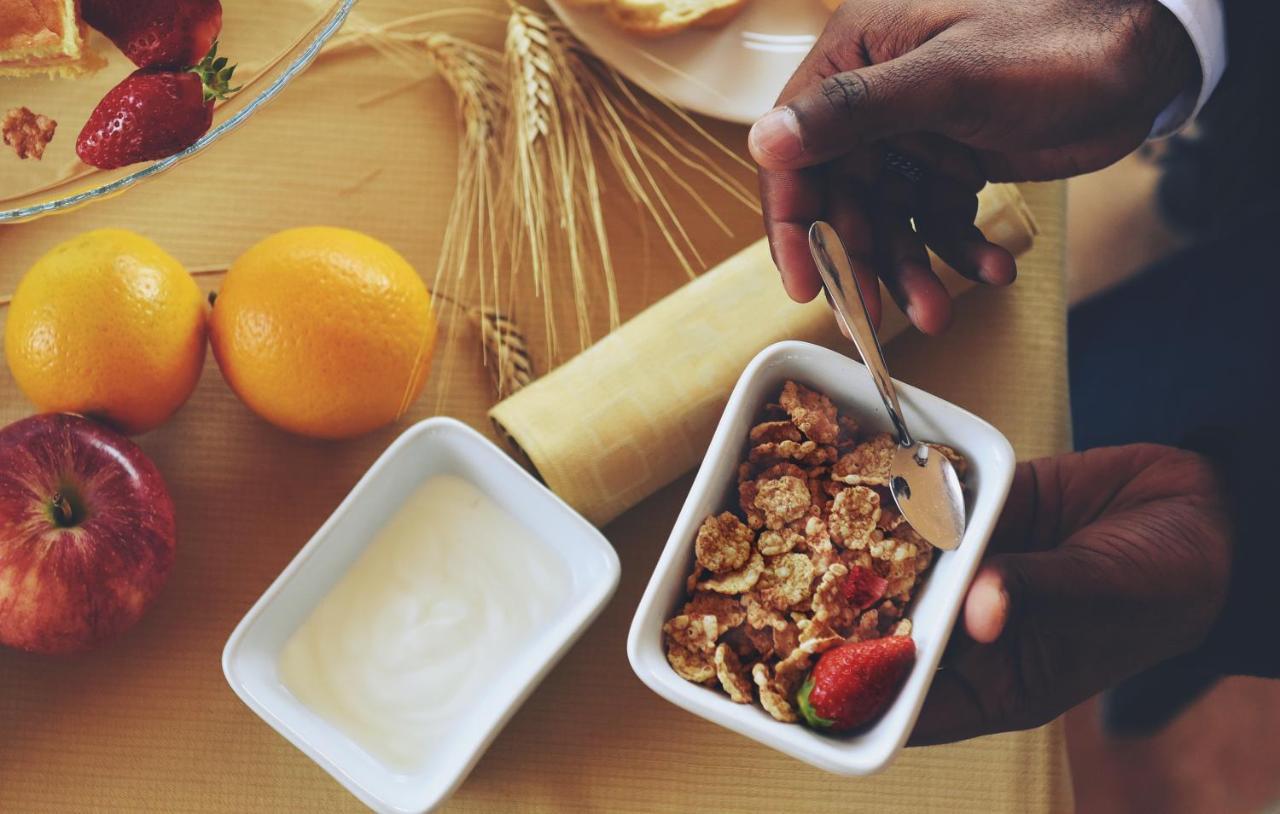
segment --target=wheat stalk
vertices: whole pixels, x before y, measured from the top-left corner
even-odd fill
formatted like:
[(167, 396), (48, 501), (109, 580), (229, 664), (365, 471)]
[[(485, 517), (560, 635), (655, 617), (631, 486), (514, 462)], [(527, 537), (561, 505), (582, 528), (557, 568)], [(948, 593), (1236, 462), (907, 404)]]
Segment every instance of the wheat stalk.
[(513, 169), (503, 208), (510, 218), (509, 235), (515, 265), (527, 259), (537, 291), (543, 296), (550, 355), (557, 356), (553, 294), (562, 288), (550, 279), (559, 269), (568, 276), (564, 288), (573, 291), (580, 346), (591, 343), (588, 300), (601, 283), (612, 329), (620, 322), (616, 279), (610, 252), (602, 195), (605, 168), (654, 224), (684, 270), (692, 276), (705, 265), (689, 229), (672, 204), (667, 192), (676, 188), (688, 196), (719, 229), (729, 230), (719, 212), (697, 192), (686, 176), (701, 175), (717, 185), (736, 201), (759, 212), (753, 190), (722, 167), (725, 158), (748, 170), (750, 166), (675, 106), (660, 102), (687, 132), (678, 130), (641, 101), (621, 76), (585, 49), (556, 19), (512, 1), (506, 41), (511, 116), (504, 161)]
[(491, 356), (486, 362), (498, 397), (502, 399), (529, 384), (534, 376), (533, 364), (524, 335), (515, 322), (504, 314), (492, 309), (470, 308), (467, 313), (480, 330), (483, 344)]
[[(684, 112), (662, 100), (639, 96), (618, 73), (588, 52), (555, 18), (510, 0), (502, 53), (438, 32), (416, 30), (419, 25), (454, 15), (492, 18), (496, 11), (459, 8), (418, 14), (376, 25), (357, 19), (325, 53), (341, 53), (355, 47), (371, 47), (410, 74), (407, 81), (385, 89), (359, 104), (370, 105), (420, 84), (434, 70), (456, 95), (462, 132), (459, 154), (458, 182), (432, 289), (482, 313), (510, 314), (519, 276), (527, 274), (542, 305), (546, 346), (551, 359), (560, 355), (561, 335), (556, 317), (559, 296), (572, 295), (579, 347), (591, 344), (590, 303), (597, 298), (606, 302), (611, 329), (620, 323), (618, 291), (602, 202), (606, 177), (621, 187), (657, 229), (684, 270), (692, 277), (704, 264), (691, 231), (667, 196), (673, 190), (686, 196), (716, 228), (730, 230), (720, 212), (689, 181), (699, 175), (717, 186), (736, 202), (758, 211), (754, 190), (724, 167), (727, 162), (750, 171), (751, 167)], [(487, 364), (496, 346), (483, 343)], [(450, 343), (457, 327), (450, 321)]]
[(513, 6), (508, 22), (505, 42), (510, 116), (509, 130), (504, 141), (504, 164), (512, 171), (512, 182), (509, 186), (510, 204), (504, 213), (508, 220), (508, 244), (514, 269), (527, 259), (530, 266), (534, 291), (543, 301), (547, 347), (554, 357), (557, 344), (554, 304), (555, 289), (547, 281), (551, 263), (552, 237), (551, 228), (564, 214), (563, 196), (551, 187), (551, 179), (565, 179), (569, 169), (568, 145), (565, 140), (552, 79), (563, 71), (552, 48), (552, 35), (542, 17), (521, 6)]
[[(496, 292), (504, 287), (499, 279), (499, 239), (494, 214), (499, 177), (500, 137), (506, 118), (505, 96), (494, 81), (500, 70), (500, 57), (496, 52), (440, 32), (429, 32), (417, 41), (430, 66), (454, 92), (462, 133), (457, 156), (457, 181), (431, 288), (437, 297), (458, 302), (480, 301), (482, 309), (488, 307)], [(449, 321), (445, 341), (446, 353), (456, 342), (456, 321)], [(449, 384), (447, 377), (437, 389), (437, 407), (442, 403)], [(405, 394), (406, 400), (411, 396), (415, 382), (410, 382)], [(424, 337), (420, 353), (425, 352), (428, 337)], [(488, 365), (488, 348), (481, 344)]]
[(490, 307), (470, 306), (446, 296), (437, 294), (434, 299), (451, 307), (455, 313), (463, 313), (478, 332), (485, 354), (484, 365), (489, 372), (497, 397), (501, 399), (528, 385), (535, 376), (535, 368), (525, 335), (515, 320), (506, 313)]

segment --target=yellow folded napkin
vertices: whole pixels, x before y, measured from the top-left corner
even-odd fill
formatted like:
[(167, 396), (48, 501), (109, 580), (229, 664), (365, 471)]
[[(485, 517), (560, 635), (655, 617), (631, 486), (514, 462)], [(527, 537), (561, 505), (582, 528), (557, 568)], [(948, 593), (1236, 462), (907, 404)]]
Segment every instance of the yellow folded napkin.
[[(783, 339), (798, 339), (834, 346), (843, 340), (823, 297), (801, 306), (786, 298), (765, 241), (761, 240), (656, 303), (581, 354), (495, 406), (488, 414), (500, 433), (517, 448), (551, 489), (595, 524), (603, 525), (694, 466), (702, 458), (731, 390), (748, 362), (763, 348)], [(988, 185), (979, 196), (978, 224), (988, 238), (1018, 255), (1030, 248), (1037, 227), (1016, 186)], [(879, 336), (887, 343), (910, 324), (896, 308), (886, 308)], [(931, 257), (946, 287), (956, 296), (974, 285)]]

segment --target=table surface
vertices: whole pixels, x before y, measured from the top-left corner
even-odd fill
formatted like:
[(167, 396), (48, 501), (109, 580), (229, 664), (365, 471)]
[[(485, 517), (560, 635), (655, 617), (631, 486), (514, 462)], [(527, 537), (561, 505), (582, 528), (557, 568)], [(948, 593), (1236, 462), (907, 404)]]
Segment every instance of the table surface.
[[(433, 383), (405, 421), (355, 441), (325, 444), (287, 436), (256, 419), (230, 394), (211, 359), (193, 399), (168, 425), (139, 439), (166, 476), (178, 508), (179, 560), (169, 586), (142, 624), (121, 640), (81, 658), (49, 660), (0, 651), (0, 811), (359, 811), (357, 801), (241, 704), (222, 679), (220, 651), (232, 628), (376, 457), (409, 421), (436, 413), (454, 415), (484, 431), (492, 397), (474, 338), (464, 330), (453, 350), (437, 362)], [(625, 629), (688, 486), (687, 478), (669, 486), (604, 529), (623, 560), (621, 588), (597, 622), (522, 708), (448, 806), (450, 810), (813, 810), (1062, 810), (1070, 807), (1069, 777), (1059, 727), (904, 753), (892, 769), (871, 779), (831, 777), (683, 712), (649, 692), (630, 672), (624, 650)], [(0, 228), (0, 293), (12, 291), (26, 267), (54, 243), (87, 229), (112, 226), (146, 233), (191, 267), (227, 263), (259, 238), (288, 226), (324, 223), (360, 228), (393, 244), (426, 274), (434, 267), (453, 183), (456, 120), (450, 93), (434, 80), (368, 105), (378, 91), (402, 80), (399, 69), (371, 51), (321, 61), (244, 128), (186, 165), (111, 201), (29, 224)], [(1059, 184), (1023, 188), (1042, 229), (1035, 250), (1020, 262), (1021, 280), (1011, 289), (967, 295), (946, 340), (903, 337), (888, 350), (896, 373), (991, 420), (1007, 434), (1022, 458), (1069, 447), (1062, 266), (1063, 192)], [(653, 229), (643, 227), (624, 198), (610, 197), (611, 233), (625, 319), (686, 279)], [(707, 263), (714, 263), (759, 237), (758, 216), (706, 192), (734, 232), (724, 236), (694, 215), (689, 218)], [(396, 0), (364, 0), (359, 13), (377, 21), (444, 4)], [(31, 411), (6, 371), (0, 374), (0, 423)], [(493, 43), (501, 37), (501, 25), (468, 17), (440, 27)], [(744, 141), (741, 128), (711, 125), (731, 145)], [(532, 323), (541, 306), (526, 297), (517, 314)], [(546, 368), (538, 331), (530, 331), (536, 358)], [(597, 333), (605, 329), (604, 313), (594, 314)]]

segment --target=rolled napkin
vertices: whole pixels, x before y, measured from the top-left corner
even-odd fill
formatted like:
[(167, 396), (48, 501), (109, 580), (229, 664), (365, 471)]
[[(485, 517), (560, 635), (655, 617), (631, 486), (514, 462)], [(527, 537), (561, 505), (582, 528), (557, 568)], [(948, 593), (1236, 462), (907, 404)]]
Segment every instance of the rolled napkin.
[[(496, 428), (522, 455), (551, 489), (595, 524), (602, 526), (696, 465), (707, 448), (726, 401), (743, 369), (760, 350), (783, 339), (799, 339), (831, 346), (842, 341), (834, 318), (823, 297), (801, 306), (784, 294), (765, 239), (760, 240), (646, 309), (587, 350), (495, 406), (489, 414)], [(1031, 246), (1037, 227), (1020, 193), (1013, 185), (989, 185), (980, 193), (977, 223), (988, 238), (1018, 256)], [(910, 324), (898, 309), (886, 307), (879, 337), (887, 343)], [(974, 285), (931, 257), (947, 289), (956, 296)]]

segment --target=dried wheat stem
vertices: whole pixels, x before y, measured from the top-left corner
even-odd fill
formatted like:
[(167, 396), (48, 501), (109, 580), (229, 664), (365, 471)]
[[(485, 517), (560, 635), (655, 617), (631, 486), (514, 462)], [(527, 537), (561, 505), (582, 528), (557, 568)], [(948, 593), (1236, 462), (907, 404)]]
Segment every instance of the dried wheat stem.
[[(458, 178), (432, 291), (457, 302), (479, 302), (480, 313), (507, 314), (524, 274), (541, 302), (547, 350), (552, 358), (559, 356), (558, 298), (571, 296), (580, 347), (591, 342), (591, 306), (600, 298), (607, 304), (610, 327), (620, 323), (617, 284), (604, 212), (605, 180), (617, 183), (655, 226), (681, 266), (692, 276), (703, 264), (689, 224), (679, 216), (667, 192), (690, 198), (714, 227), (730, 229), (715, 204), (697, 193), (690, 179), (700, 175), (736, 202), (757, 209), (754, 189), (724, 169), (726, 162), (750, 170), (749, 164), (682, 111), (661, 100), (642, 100), (619, 74), (589, 53), (553, 16), (508, 0), (506, 36), (502, 53), (438, 32), (416, 30), (414, 26), (451, 15), (449, 11), (428, 12), (377, 25), (358, 19), (329, 51), (369, 47), (405, 70), (413, 78), (360, 103), (368, 105), (419, 84), (433, 69), (455, 92), (463, 132), (458, 154)], [(496, 353), (499, 371), (506, 358), (493, 341), (497, 328), (480, 326), (486, 362)], [(457, 321), (449, 320), (449, 342), (458, 329)]]
[(506, 139), (506, 166), (513, 171), (508, 237), (514, 267), (527, 259), (531, 268), (534, 291), (543, 301), (547, 346), (554, 357), (557, 347), (554, 304), (555, 287), (548, 282), (551, 265), (552, 223), (566, 230), (573, 206), (565, 207), (564, 190), (571, 181), (569, 152), (553, 82), (565, 74), (553, 46), (553, 36), (546, 18), (522, 6), (513, 4), (508, 23), (505, 48), (508, 70), (511, 124)]
[[(499, 178), (500, 132), (505, 127), (506, 109), (504, 94), (494, 78), (500, 74), (500, 57), (496, 52), (440, 32), (422, 34), (417, 43), (429, 66), (443, 79), (455, 95), (462, 136), (458, 150), (457, 184), (447, 220), (432, 288), (438, 300), (455, 303), (479, 299), (483, 308), (496, 286), (500, 251), (493, 218)], [(444, 346), (451, 349), (456, 342), (458, 323), (449, 321)], [(437, 390), (439, 401), (444, 399), (450, 372)], [(487, 361), (488, 350), (481, 342)], [(424, 337), (422, 353), (429, 338)], [(406, 400), (413, 390), (406, 389)]]
[(535, 375), (526, 340), (517, 324), (503, 313), (490, 309), (473, 308), (467, 312), (480, 329), (482, 341), (491, 358), (486, 362), (499, 400), (506, 397), (529, 384)]

